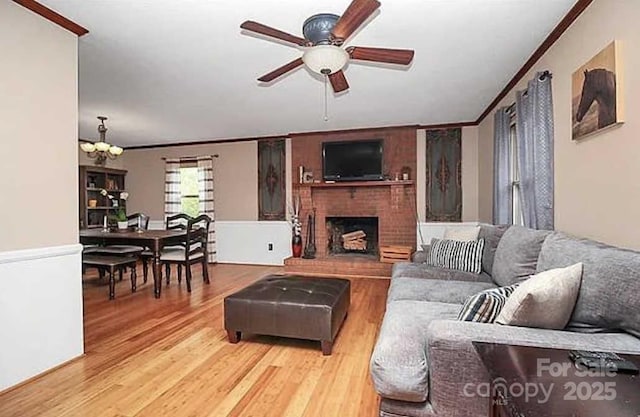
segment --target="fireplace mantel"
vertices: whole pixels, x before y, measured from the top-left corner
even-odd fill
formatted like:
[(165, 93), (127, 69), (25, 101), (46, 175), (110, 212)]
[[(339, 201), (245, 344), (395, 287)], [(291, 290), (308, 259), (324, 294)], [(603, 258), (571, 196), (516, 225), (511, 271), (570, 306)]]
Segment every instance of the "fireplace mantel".
[(381, 187), (385, 186), (406, 185), (413, 185), (415, 181), (411, 180), (403, 180), (393, 181), (351, 181), (308, 183), (298, 184), (299, 187), (322, 188), (342, 188), (349, 187), (347, 188), (356, 187)]

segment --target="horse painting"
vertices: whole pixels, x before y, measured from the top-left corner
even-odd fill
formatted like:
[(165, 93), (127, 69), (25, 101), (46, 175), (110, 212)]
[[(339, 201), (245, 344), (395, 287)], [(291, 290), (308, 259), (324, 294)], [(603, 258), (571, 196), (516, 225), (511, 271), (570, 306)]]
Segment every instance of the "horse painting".
[(597, 103), (597, 128), (600, 129), (616, 122), (616, 83), (615, 74), (611, 71), (601, 68), (591, 70), (584, 69), (584, 81), (582, 87), (582, 92), (576, 115), (576, 121), (580, 123), (591, 106), (594, 101)]

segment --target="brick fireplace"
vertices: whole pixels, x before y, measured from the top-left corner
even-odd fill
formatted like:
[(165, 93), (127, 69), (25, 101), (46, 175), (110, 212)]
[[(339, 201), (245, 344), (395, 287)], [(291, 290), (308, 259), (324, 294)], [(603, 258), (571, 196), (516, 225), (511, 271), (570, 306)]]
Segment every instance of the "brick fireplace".
[[(293, 194), (300, 194), (303, 239), (306, 241), (308, 217), (315, 207), (316, 259), (288, 258), (285, 262), (285, 271), (289, 273), (327, 274), (361, 276), (390, 276), (391, 265), (378, 262), (378, 254), (366, 257), (359, 254), (342, 253), (335, 255), (329, 253), (329, 235), (326, 222), (327, 218), (377, 218), (377, 247), (388, 245), (401, 245), (416, 248), (416, 192), (414, 183), (416, 168), (416, 128), (388, 128), (353, 132), (297, 134), (292, 140)], [(330, 183), (322, 183), (322, 143), (330, 141), (370, 140), (381, 138), (384, 142), (383, 168), (385, 176), (392, 180)], [(314, 182), (301, 184), (297, 176), (297, 169), (300, 165), (313, 173)], [(407, 167), (411, 173), (408, 181), (395, 180), (396, 175)]]
[(413, 181), (380, 181), (376, 182), (317, 184), (300, 185), (297, 189), (301, 197), (303, 228), (305, 234), (308, 215), (312, 213), (312, 208), (316, 208), (316, 244), (318, 257), (326, 257), (330, 255), (328, 249), (329, 233), (327, 229), (326, 219), (333, 217), (373, 217), (378, 219), (378, 246), (391, 245), (403, 245), (416, 247), (415, 194)]

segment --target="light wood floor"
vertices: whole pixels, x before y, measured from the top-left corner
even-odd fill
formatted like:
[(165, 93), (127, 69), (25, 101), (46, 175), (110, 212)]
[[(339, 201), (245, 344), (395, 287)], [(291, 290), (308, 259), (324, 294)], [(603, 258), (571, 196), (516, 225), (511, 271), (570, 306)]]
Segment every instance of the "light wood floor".
[(322, 356), (318, 342), (259, 336), (253, 336), (234, 345), (227, 342), (223, 324), (222, 300), (225, 296), (267, 274), (282, 272), (278, 267), (218, 265), (210, 267), (211, 285), (203, 285), (198, 266), (194, 267), (193, 293), (188, 294), (183, 283), (179, 288), (174, 276), (170, 287), (163, 286), (162, 299), (153, 299), (151, 282), (139, 286), (137, 293), (131, 294), (126, 280), (117, 284), (115, 301), (107, 301), (107, 286), (85, 277), (84, 294), (86, 355), (38, 378), (0, 395), (0, 416), (84, 416), (89, 417), (112, 416), (221, 416), (295, 416), (340, 417), (377, 415), (378, 398), (372, 387), (368, 371), (369, 359), (384, 310), (388, 281), (377, 279), (352, 279), (350, 312), (335, 343), (332, 356)]

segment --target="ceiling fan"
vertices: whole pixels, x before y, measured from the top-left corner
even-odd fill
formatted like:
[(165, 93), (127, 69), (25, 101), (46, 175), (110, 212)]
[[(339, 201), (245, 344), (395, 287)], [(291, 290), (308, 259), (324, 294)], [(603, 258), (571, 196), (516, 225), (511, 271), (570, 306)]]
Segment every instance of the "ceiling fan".
[(337, 93), (349, 88), (346, 78), (342, 70), (350, 59), (405, 65), (411, 64), (415, 51), (404, 49), (391, 49), (351, 46), (346, 49), (342, 48), (343, 43), (380, 7), (380, 2), (376, 0), (353, 0), (341, 16), (325, 13), (313, 15), (306, 20), (303, 25), (304, 38), (287, 33), (253, 21), (246, 21), (239, 26), (245, 30), (281, 40), (305, 48), (304, 55), (262, 76), (258, 80), (264, 82), (269, 82), (305, 64), (310, 70), (328, 77), (333, 89)]

